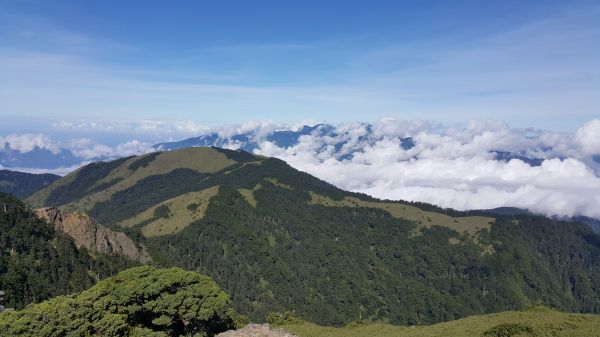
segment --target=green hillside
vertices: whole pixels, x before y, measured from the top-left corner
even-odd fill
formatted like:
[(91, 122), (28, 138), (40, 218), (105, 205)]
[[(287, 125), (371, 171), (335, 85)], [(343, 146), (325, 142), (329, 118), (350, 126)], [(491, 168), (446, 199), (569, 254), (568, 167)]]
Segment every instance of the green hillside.
[(3, 305), (10, 308), (21, 308), (32, 302), (37, 302), (57, 295), (61, 295), (83, 290), (94, 284), (98, 279), (112, 275), (122, 269), (133, 264), (123, 257), (115, 255), (107, 255), (96, 253), (92, 255), (84, 249), (78, 249), (72, 239), (41, 220), (20, 201), (9, 195), (0, 193), (0, 289), (6, 293)]
[(36, 192), (42, 188), (50, 184), (61, 177), (60, 176), (49, 174), (33, 174), (7, 170), (0, 170), (0, 193), (8, 193), (18, 198), (25, 198)]
[(459, 319), (470, 315), (520, 309), (540, 304), (575, 312), (600, 312), (600, 238), (583, 224), (556, 221), (533, 215), (500, 216), (444, 210), (428, 204), (382, 201), (358, 194), (346, 192), (305, 173), (295, 170), (280, 160), (255, 156), (244, 152), (210, 148), (197, 148), (126, 158), (111, 162), (91, 164), (57, 181), (28, 199), (31, 204), (72, 208), (87, 212), (102, 224), (125, 231), (148, 248), (154, 262), (162, 266), (176, 266), (210, 275), (230, 295), (237, 310), (260, 322), (272, 311), (295, 310), (299, 316), (319, 324), (342, 325), (359, 318), (408, 325), (420, 325)]

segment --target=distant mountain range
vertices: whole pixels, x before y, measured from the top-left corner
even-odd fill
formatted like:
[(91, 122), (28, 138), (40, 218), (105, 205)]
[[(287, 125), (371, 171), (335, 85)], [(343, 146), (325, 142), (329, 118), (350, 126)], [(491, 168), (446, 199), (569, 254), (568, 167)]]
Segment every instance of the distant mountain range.
[[(298, 144), (301, 136), (311, 136), (330, 137), (332, 143), (323, 145), (334, 146), (334, 156), (339, 160), (350, 159), (360, 148), (348, 146), (349, 139), (339, 136), (346, 132), (328, 124), (319, 124), (314, 126), (304, 126), (294, 130), (273, 130), (266, 133), (259, 130), (229, 133), (215, 132), (179, 141), (158, 143), (150, 148), (157, 150), (172, 150), (190, 147), (208, 147), (213, 146), (227, 148), (239, 149), (249, 152), (253, 152), (259, 148), (261, 142), (266, 141), (272, 142), (277, 146), (285, 149)], [(47, 149), (37, 147), (28, 152), (21, 152), (10, 148), (6, 145), (0, 147), (0, 166), (8, 169), (15, 168), (55, 169), (69, 167), (82, 163), (85, 159), (79, 157), (71, 150), (67, 148), (61, 148), (55, 153)], [(499, 149), (492, 151), (497, 160), (506, 161), (513, 159), (519, 159), (533, 166), (539, 166), (544, 159), (529, 156), (524, 153), (517, 153)], [(382, 138), (373, 133), (372, 126), (368, 124), (360, 124), (368, 129), (366, 134), (358, 139), (372, 144)], [(402, 148), (407, 150), (415, 147), (415, 141), (413, 137), (399, 137)], [(86, 157), (85, 161), (111, 160), (117, 158), (99, 155), (95, 157)]]
[[(89, 160), (113, 160), (117, 153), (128, 155), (163, 150), (174, 150), (195, 147), (215, 146), (230, 149), (240, 149), (253, 153), (279, 158), (298, 169), (312, 174), (343, 189), (361, 192), (384, 199), (423, 201), (464, 210), (507, 206), (527, 209), (537, 213), (565, 218), (577, 216), (600, 219), (595, 201), (598, 197), (600, 158), (589, 146), (585, 147), (575, 135), (511, 129), (501, 124), (472, 123), (465, 127), (455, 129), (408, 122), (394, 121), (371, 124), (361, 123), (337, 125), (322, 124), (291, 129), (277, 129), (271, 125), (251, 125), (234, 128), (219, 127), (200, 136), (175, 142), (135, 145), (132, 150), (112, 150), (107, 147), (62, 149), (55, 147), (35, 148), (27, 153), (0, 150), (0, 164), (20, 171), (40, 160), (39, 167), (57, 166), (58, 162), (43, 159), (56, 153), (56, 158), (63, 158), (65, 165), (73, 164), (76, 153)], [(80, 165), (52, 171), (64, 175)], [(541, 202), (551, 198), (555, 201), (551, 203)]]
[(512, 210), (460, 212), (423, 203), (383, 201), (362, 194), (347, 192), (291, 167), (281, 160), (220, 148), (193, 147), (89, 164), (43, 188), (25, 200), (32, 207), (58, 207), (64, 211), (84, 213), (102, 225), (124, 233), (138, 245), (145, 247), (155, 265), (176, 266), (208, 274), (231, 295), (236, 309), (258, 321), (272, 312), (293, 310), (300, 316), (316, 323), (340, 325), (359, 318), (405, 324), (422, 324), (451, 320), (474, 314), (494, 312), (542, 304), (574, 312), (600, 312), (600, 237), (581, 223), (560, 221)]
[[(155, 144), (154, 148), (158, 150), (172, 150), (190, 147), (214, 146), (219, 147), (235, 147), (248, 152), (252, 152), (259, 147), (257, 135), (255, 131), (251, 131), (224, 136), (216, 132), (175, 142), (170, 142)], [(333, 134), (335, 129), (332, 125), (320, 124), (315, 126), (304, 126), (295, 131), (291, 130), (272, 131), (264, 137), (267, 141), (271, 141), (280, 147), (287, 148), (298, 144), (300, 136), (308, 136), (315, 132), (323, 134)]]
[[(322, 145), (324, 146), (334, 146), (333, 156), (340, 160), (351, 159), (354, 154), (363, 149), (349, 146), (349, 138), (339, 136), (348, 131), (341, 131), (329, 124), (319, 124), (314, 126), (304, 126), (296, 130), (289, 130), (273, 131), (265, 135), (260, 135), (253, 131), (229, 135), (222, 135), (216, 132), (175, 142), (158, 143), (152, 147), (158, 151), (167, 150), (175, 150), (190, 147), (213, 146), (240, 149), (249, 152), (253, 152), (260, 148), (260, 143), (266, 140), (273, 143), (278, 147), (286, 149), (294, 146), (298, 144), (301, 136), (309, 136), (328, 137), (332, 142)], [(498, 150), (493, 152), (496, 160), (507, 161), (514, 159), (522, 160), (532, 166), (539, 166), (544, 159), (532, 157), (528, 157), (523, 154), (509, 152), (507, 151)], [(358, 141), (365, 141), (370, 144), (372, 144), (382, 139), (382, 136), (378, 136), (373, 133), (373, 127), (368, 124), (360, 124), (366, 127), (367, 133), (363, 136), (358, 137)], [(400, 137), (399, 139), (403, 149), (408, 150), (416, 146), (413, 137)]]

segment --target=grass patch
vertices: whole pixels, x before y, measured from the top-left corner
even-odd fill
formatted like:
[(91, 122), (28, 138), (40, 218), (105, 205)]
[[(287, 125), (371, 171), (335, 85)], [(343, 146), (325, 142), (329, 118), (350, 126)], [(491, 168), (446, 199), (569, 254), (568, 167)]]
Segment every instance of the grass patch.
[(271, 183), (276, 186), (286, 189), (290, 190), (294, 190), (294, 188), (292, 186), (279, 182), (279, 180), (275, 178), (266, 178), (265, 180), (269, 181)]
[[(146, 177), (166, 174), (176, 169), (189, 169), (203, 173), (212, 173), (217, 172), (236, 163), (221, 152), (213, 148), (196, 147), (172, 151), (158, 152), (145, 155), (132, 157), (124, 161), (103, 178), (98, 180), (82, 197), (67, 204), (63, 208), (68, 211), (87, 212), (95, 207), (97, 203), (110, 200), (111, 196), (132, 186)], [(39, 195), (31, 199), (31, 203), (36, 205), (43, 201), (48, 194), (47, 190), (53, 190), (60, 186), (54, 186), (40, 191)], [(71, 174), (57, 181), (61, 185), (66, 185), (74, 180)], [(105, 188), (99, 188), (113, 182), (118, 182)], [(79, 170), (72, 174), (77, 174)]]
[(135, 216), (120, 222), (119, 225), (126, 227), (132, 227), (138, 225), (142, 226), (142, 234), (147, 237), (174, 234), (186, 228), (191, 222), (203, 218), (206, 212), (211, 197), (216, 196), (219, 190), (219, 186), (214, 186), (201, 191), (187, 193), (160, 203)]
[(310, 192), (311, 197), (310, 204), (316, 204), (331, 207), (360, 207), (375, 208), (385, 210), (393, 217), (410, 220), (416, 222), (419, 228), (425, 228), (433, 226), (439, 226), (446, 227), (461, 233), (465, 232), (475, 237), (481, 229), (491, 229), (491, 223), (496, 220), (491, 217), (476, 216), (458, 217), (453, 217), (440, 213), (424, 211), (417, 207), (400, 203), (364, 201), (354, 197), (346, 197), (340, 201), (312, 192)]
[(257, 204), (257, 201), (254, 195), (254, 191), (258, 190), (262, 186), (258, 183), (252, 190), (248, 189), (237, 189), (238, 191), (253, 208), (256, 208)]

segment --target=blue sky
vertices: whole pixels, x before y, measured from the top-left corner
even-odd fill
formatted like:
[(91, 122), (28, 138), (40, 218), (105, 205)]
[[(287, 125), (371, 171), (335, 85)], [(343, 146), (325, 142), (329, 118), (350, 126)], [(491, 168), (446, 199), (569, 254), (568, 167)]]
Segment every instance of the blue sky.
[(332, 122), (375, 121), (383, 117), (430, 120), (449, 124), (477, 120), (499, 119), (519, 128), (529, 126), (570, 132), (589, 120), (600, 116), (600, 1), (293, 1), (70, 1), (0, 0), (0, 114), (4, 119), (0, 133), (44, 130), (52, 122), (95, 122), (157, 120), (193, 121), (200, 123), (233, 123), (259, 119), (287, 123), (311, 120)]

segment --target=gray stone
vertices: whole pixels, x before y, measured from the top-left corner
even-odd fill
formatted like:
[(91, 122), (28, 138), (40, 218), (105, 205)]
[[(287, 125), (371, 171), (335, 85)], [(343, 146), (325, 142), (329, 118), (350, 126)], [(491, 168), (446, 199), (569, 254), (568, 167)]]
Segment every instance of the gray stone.
[(294, 335), (282, 329), (273, 329), (267, 324), (248, 324), (247, 326), (241, 329), (228, 331), (217, 335), (217, 337), (299, 337), (296, 335)]

